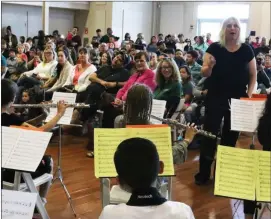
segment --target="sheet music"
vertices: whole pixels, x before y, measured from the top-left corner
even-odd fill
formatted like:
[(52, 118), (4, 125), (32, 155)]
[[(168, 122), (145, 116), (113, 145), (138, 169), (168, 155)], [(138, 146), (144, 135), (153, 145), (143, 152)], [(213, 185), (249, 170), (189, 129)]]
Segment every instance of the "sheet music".
[[(55, 105), (58, 101), (63, 100), (68, 103), (70, 104), (74, 104), (76, 99), (76, 93), (68, 93), (58, 92), (54, 92), (52, 99), (53, 103), (55, 103)], [(70, 124), (71, 121), (74, 108), (67, 108), (64, 115), (63, 116), (59, 121), (58, 124), (63, 124), (67, 125)], [(57, 113), (57, 108), (50, 108), (50, 113), (46, 119), (46, 122), (50, 121)]]
[(259, 116), (260, 118), (264, 105), (265, 101), (257, 101), (247, 100), (231, 99), (231, 130), (249, 132), (254, 132), (257, 128), (258, 122)]
[(3, 219), (32, 219), (35, 205), (37, 200), (37, 194), (35, 193), (23, 192), (7, 190), (2, 190), (2, 208), (1, 210)]
[(256, 200), (259, 201), (267, 202), (271, 202), (271, 177), (270, 175), (271, 171), (271, 153), (268, 151), (257, 151), (258, 153), (258, 174), (256, 186)]
[(102, 177), (116, 177), (117, 175), (113, 161), (113, 157), (118, 145), (124, 140), (129, 138), (136, 137), (140, 137), (148, 139), (154, 142), (157, 147), (158, 152), (161, 160), (163, 161), (165, 166), (163, 175), (174, 175), (173, 159), (172, 154), (171, 140), (170, 127), (163, 127), (159, 128), (141, 128), (107, 129), (94, 129), (94, 138), (95, 146), (94, 150), (95, 158), (95, 175), (97, 178)]
[[(166, 106), (166, 101), (162, 100), (159, 100), (153, 99), (152, 110), (151, 115), (153, 115), (160, 118), (163, 118), (165, 112)], [(153, 124), (162, 124), (162, 122), (153, 118), (150, 118), (150, 122)]]
[(216, 168), (215, 187), (214, 194), (222, 196), (231, 197), (248, 200), (255, 200), (256, 173), (257, 173), (255, 168), (257, 164), (257, 156), (254, 152), (256, 151), (251, 150), (236, 148), (229, 147), (225, 146), (218, 146)]
[(7, 127), (2, 127), (2, 136), (3, 140), (2, 142), (3, 158), (3, 163), (2, 161), (3, 168), (13, 169), (18, 170), (34, 172), (37, 168), (42, 158), (49, 143), (52, 133), (47, 132), (33, 131)]

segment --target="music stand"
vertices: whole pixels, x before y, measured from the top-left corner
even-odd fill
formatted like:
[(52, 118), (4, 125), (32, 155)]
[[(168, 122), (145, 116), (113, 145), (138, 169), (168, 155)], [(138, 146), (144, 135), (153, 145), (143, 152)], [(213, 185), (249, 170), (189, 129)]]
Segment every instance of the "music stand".
[[(59, 180), (65, 192), (68, 199), (68, 201), (73, 212), (75, 217), (76, 217), (76, 213), (72, 202), (72, 199), (68, 190), (67, 189), (65, 183), (64, 185), (62, 170), (61, 165), (62, 147), (62, 127), (59, 123), (59, 134), (58, 151), (58, 157), (57, 168), (54, 174), (55, 177), (54, 178), (52, 182), (52, 184), (57, 180)], [(78, 125), (73, 125), (76, 126)]]

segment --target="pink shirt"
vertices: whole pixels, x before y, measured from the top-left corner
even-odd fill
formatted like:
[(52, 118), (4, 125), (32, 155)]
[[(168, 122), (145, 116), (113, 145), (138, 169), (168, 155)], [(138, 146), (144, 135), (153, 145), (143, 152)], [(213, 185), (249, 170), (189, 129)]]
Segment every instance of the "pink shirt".
[(153, 92), (156, 86), (155, 79), (155, 74), (152, 70), (148, 69), (146, 69), (140, 76), (138, 73), (134, 73), (125, 84), (124, 87), (119, 90), (116, 96), (116, 98), (120, 99), (124, 101), (126, 100), (128, 91), (135, 83), (143, 84), (148, 86)]

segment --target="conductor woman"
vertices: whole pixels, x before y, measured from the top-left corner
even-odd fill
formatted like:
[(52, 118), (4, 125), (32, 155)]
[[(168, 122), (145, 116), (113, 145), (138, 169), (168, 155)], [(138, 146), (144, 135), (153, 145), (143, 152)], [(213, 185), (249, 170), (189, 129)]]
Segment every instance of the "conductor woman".
[[(221, 145), (230, 146), (234, 147), (240, 133), (231, 131), (230, 104), (231, 97), (232, 98), (238, 99), (242, 97), (251, 97), (256, 81), (256, 63), (254, 54), (250, 46), (240, 41), (240, 23), (236, 18), (230, 17), (224, 21), (220, 33), (220, 37), (219, 41), (210, 45), (205, 54), (202, 67), (201, 72), (204, 77), (209, 77), (209, 82), (210, 84), (206, 98), (206, 116), (204, 126), (204, 130), (211, 132), (217, 136), (223, 117), (224, 119), (224, 125), (222, 130)], [(200, 160), (199, 171), (195, 176), (195, 183), (199, 185), (205, 184), (209, 181), (211, 172), (211, 166), (214, 159), (216, 148), (216, 140), (208, 138), (203, 138), (200, 149)]]

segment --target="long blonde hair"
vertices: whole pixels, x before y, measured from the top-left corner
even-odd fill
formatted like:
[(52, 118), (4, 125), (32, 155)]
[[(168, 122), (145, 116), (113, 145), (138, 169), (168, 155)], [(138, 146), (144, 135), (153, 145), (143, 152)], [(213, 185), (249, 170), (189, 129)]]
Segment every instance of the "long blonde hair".
[(222, 47), (225, 47), (226, 45), (226, 29), (228, 24), (234, 22), (238, 25), (239, 29), (239, 35), (237, 40), (237, 44), (240, 44), (241, 42), (240, 35), (241, 31), (241, 27), (240, 22), (237, 18), (233, 17), (232, 17), (225, 19), (223, 23), (222, 28), (220, 31), (219, 36), (219, 42)]

